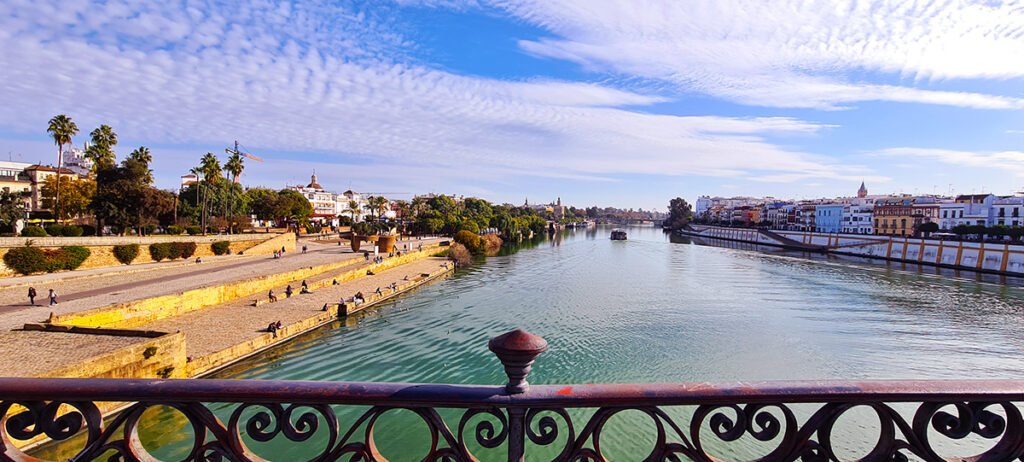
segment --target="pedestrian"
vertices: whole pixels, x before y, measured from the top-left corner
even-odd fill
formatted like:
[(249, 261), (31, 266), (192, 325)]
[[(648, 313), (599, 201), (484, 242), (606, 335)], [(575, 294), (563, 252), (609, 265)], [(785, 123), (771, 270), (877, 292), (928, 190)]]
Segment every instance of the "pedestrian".
[(283, 256), (283, 255), (286, 251), (285, 247), (283, 246), (282, 246), (280, 251), (282, 256)]
[(271, 289), (268, 294), (269, 301), (271, 302), (275, 302), (278, 300), (277, 299), (276, 295), (272, 289)]
[(274, 322), (270, 322), (267, 328), (267, 332), (272, 333), (273, 337), (273, 338), (277, 338), (277, 329), (278, 331), (277, 324)]
[(302, 280), (301, 285), (302, 289), (307, 290), (308, 290), (308, 285), (306, 280)]
[(382, 291), (380, 287), (378, 287), (375, 292), (377, 296), (382, 296)]
[(302, 247), (302, 252), (303, 254), (307, 253), (308, 248), (306, 247), (308, 246), (304, 245)]
[(48, 296), (49, 300), (49, 304), (50, 306), (59, 304), (57, 303), (58, 295), (54, 289), (49, 289), (49, 292)]
[(36, 304), (34, 300), (37, 295), (37, 290), (33, 287), (29, 287), (28, 290), (28, 297), (30, 300), (30, 305), (35, 306)]
[(293, 289), (291, 285), (289, 284), (286, 288), (285, 290), (286, 298), (290, 298), (293, 292)]
[(332, 285), (335, 286), (339, 285), (339, 282), (335, 279), (332, 280)]

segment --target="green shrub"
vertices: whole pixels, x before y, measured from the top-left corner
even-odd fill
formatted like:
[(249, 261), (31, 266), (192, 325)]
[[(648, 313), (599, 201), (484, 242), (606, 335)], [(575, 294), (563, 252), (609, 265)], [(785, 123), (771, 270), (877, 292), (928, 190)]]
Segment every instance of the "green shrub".
[(47, 235), (46, 231), (42, 228), (37, 226), (26, 226), (21, 232), (22, 237), (46, 237)]
[(167, 246), (168, 250), (167, 257), (168, 259), (173, 260), (181, 258), (183, 249), (178, 241), (173, 243), (168, 243)]
[(149, 246), (149, 249), (152, 260), (159, 262), (160, 261), (169, 258), (171, 251), (171, 243), (154, 243)]
[(71, 225), (68, 226), (64, 226), (62, 231), (62, 235), (66, 237), (74, 237), (83, 236), (84, 230), (81, 226)]
[(485, 249), (484, 241), (481, 239), (479, 235), (469, 231), (464, 230), (456, 233), (454, 237), (455, 242), (463, 245), (468, 250), (475, 255), (484, 253)]
[(25, 247), (11, 249), (4, 257), (4, 263), (13, 270), (24, 275), (45, 271), (50, 272), (76, 269), (91, 255), (89, 249), (81, 246), (69, 246), (56, 249), (42, 249), (26, 245)]
[(123, 264), (128, 265), (137, 258), (139, 251), (139, 244), (129, 244), (127, 245), (118, 245), (113, 247), (113, 254), (118, 261)]
[(44, 251), (48, 258), (46, 272), (53, 272), (63, 270), (72, 270), (76, 269), (92, 254), (88, 248), (80, 246), (67, 246), (54, 250)]
[(183, 227), (175, 225), (171, 225), (166, 228), (167, 235), (168, 234), (177, 235), (181, 235), (186, 231)]
[(45, 232), (50, 236), (61, 236), (63, 232), (64, 226), (59, 224), (52, 224), (54, 225), (49, 225), (45, 227)]
[(479, 234), (480, 230), (478, 224), (471, 220), (466, 220), (459, 225), (459, 229), (471, 232), (475, 234)]
[(230, 247), (230, 241), (218, 241), (211, 244), (211, 248), (212, 252), (216, 255), (224, 255), (229, 251)]
[(80, 225), (80, 227), (83, 231), (82, 235), (85, 236), (92, 236), (96, 235), (96, 229), (94, 226), (88, 225)]
[(27, 245), (24, 247), (12, 248), (4, 255), (3, 260), (6, 266), (22, 275), (26, 275), (42, 271), (46, 269), (46, 255), (41, 249)]
[(188, 235), (197, 235), (202, 234), (202, 229), (201, 227), (196, 225), (186, 227), (186, 231)]
[(193, 256), (197, 249), (197, 244), (194, 242), (178, 242), (171, 245), (178, 247), (177, 254), (182, 258), (187, 259)]

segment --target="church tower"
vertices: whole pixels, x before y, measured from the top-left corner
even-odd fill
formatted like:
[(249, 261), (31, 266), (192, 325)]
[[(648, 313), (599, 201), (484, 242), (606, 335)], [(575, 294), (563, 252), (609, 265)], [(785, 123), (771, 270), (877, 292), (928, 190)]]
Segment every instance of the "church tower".
[(868, 191), (863, 181), (857, 193), (857, 197), (860, 198), (864, 198), (868, 195)]

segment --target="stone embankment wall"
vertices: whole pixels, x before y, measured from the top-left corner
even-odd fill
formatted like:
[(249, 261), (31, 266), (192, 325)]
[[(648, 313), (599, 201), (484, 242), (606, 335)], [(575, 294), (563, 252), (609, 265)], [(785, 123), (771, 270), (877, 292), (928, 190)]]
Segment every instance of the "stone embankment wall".
[[(158, 320), (180, 315), (193, 311), (254, 295), (260, 298), (269, 290), (335, 270), (363, 261), (364, 257), (354, 256), (341, 261), (214, 286), (190, 290), (178, 293), (97, 308), (80, 312), (54, 316), (50, 321), (54, 324), (77, 326), (127, 329), (151, 323)], [(401, 256), (386, 259), (380, 264), (364, 266), (341, 273), (332, 279), (344, 282), (366, 275), (367, 270), (379, 271), (428, 257), (437, 250), (435, 246), (430, 246), (421, 251), (405, 253)], [(313, 282), (310, 286), (312, 290), (332, 284), (332, 280), (326, 279)]]
[[(369, 308), (379, 303), (402, 294), (454, 271), (454, 267), (448, 269), (441, 268), (398, 286), (398, 290), (380, 295), (370, 294), (365, 303), (360, 304), (358, 308), (348, 305), (346, 310), (340, 312), (340, 304), (328, 305), (328, 310), (298, 322), (287, 325), (277, 332), (277, 337), (270, 333), (263, 334), (250, 340), (193, 360), (188, 363), (188, 377), (194, 377), (205, 375), (276, 345), (290, 340), (296, 336), (327, 324), (337, 319)], [(429, 253), (425, 251), (410, 253), (408, 262), (429, 257)], [(361, 274), (365, 275), (365, 267)], [(326, 281), (328, 286), (331, 281)]]
[(140, 245), (139, 254), (133, 264), (153, 263), (149, 250), (149, 244), (164, 242), (193, 242), (197, 243), (196, 257), (213, 256), (210, 244), (219, 241), (229, 241), (232, 254), (243, 252), (256, 255), (269, 254), (283, 246), (290, 251), (295, 250), (295, 236), (291, 232), (283, 234), (253, 234), (202, 236), (172, 236), (120, 237), (115, 236), (99, 237), (86, 237), (0, 238), (0, 277), (8, 277), (17, 275), (2, 263), (2, 258), (10, 248), (20, 247), (30, 243), (37, 248), (57, 248), (63, 246), (83, 246), (89, 248), (90, 256), (78, 269), (85, 269), (123, 265), (113, 256), (113, 247), (117, 245), (136, 244)]
[(73, 333), (86, 335), (138, 337), (140, 341), (120, 349), (74, 364), (42, 373), (37, 377), (115, 378), (187, 378), (187, 360), (184, 334), (146, 331), (101, 329), (65, 326), (41, 325), (25, 325), (26, 330), (35, 330)]
[[(1007, 243), (987, 243), (905, 237), (789, 231), (773, 231), (778, 234), (800, 243), (827, 247), (830, 253), (967, 270), (1019, 276), (1024, 275), (1024, 246)], [(753, 229), (713, 227), (694, 225), (695, 234), (705, 237), (777, 246), (779, 242)]]

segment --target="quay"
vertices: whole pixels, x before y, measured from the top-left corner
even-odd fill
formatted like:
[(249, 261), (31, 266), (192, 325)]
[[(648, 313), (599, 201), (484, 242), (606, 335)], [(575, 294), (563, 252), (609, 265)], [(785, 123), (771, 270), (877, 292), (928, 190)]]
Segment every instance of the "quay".
[[(338, 319), (370, 307), (451, 273), (455, 269), (445, 259), (436, 257), (441, 240), (400, 241), (399, 249), (408, 244), (423, 245), (422, 251), (407, 251), (377, 263), (342, 246), (309, 243), (309, 253), (292, 252), (277, 260), (266, 256), (225, 258), (201, 264), (175, 265), (132, 274), (122, 282), (113, 271), (106, 277), (76, 277), (68, 272), (63, 279), (37, 278), (59, 286), (64, 301), (55, 306), (25, 306), (24, 286), (18, 285), (0, 289), (0, 308), (6, 312), (0, 326), (0, 353), (10, 359), (0, 366), (0, 376), (25, 377), (185, 378), (201, 376)], [(351, 297), (357, 292), (365, 294), (365, 303), (339, 311), (339, 300)], [(268, 324), (279, 321), (283, 325), (276, 333), (268, 332)], [(267, 291), (276, 291), (279, 302), (267, 303)], [(301, 281), (306, 281), (310, 293), (301, 293)], [(285, 286), (292, 285), (294, 294), (286, 298)]]
[(967, 242), (963, 241), (877, 235), (847, 234), (770, 230), (751, 228), (733, 228), (691, 224), (678, 234), (700, 239), (721, 240), (783, 248), (789, 250), (861, 257), (892, 262), (905, 263), (1009, 276), (1024, 277), (1024, 246), (1005, 243)]

